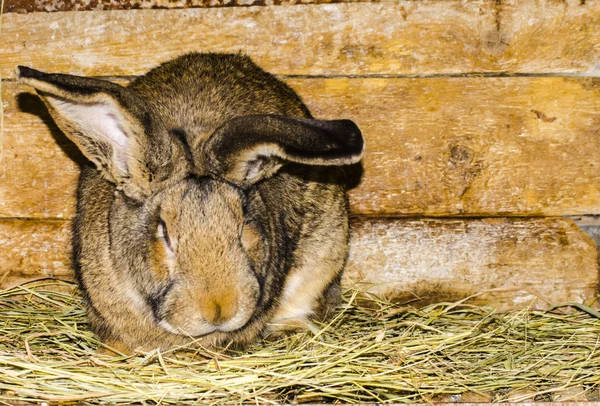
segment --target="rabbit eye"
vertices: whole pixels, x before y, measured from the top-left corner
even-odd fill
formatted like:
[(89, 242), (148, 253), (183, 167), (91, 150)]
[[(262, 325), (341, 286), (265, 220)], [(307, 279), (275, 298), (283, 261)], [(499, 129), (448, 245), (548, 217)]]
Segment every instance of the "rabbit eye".
[(163, 239), (167, 246), (173, 252), (173, 248), (170, 239), (168, 235), (166, 226), (165, 222), (161, 219), (158, 223), (156, 235), (159, 238)]

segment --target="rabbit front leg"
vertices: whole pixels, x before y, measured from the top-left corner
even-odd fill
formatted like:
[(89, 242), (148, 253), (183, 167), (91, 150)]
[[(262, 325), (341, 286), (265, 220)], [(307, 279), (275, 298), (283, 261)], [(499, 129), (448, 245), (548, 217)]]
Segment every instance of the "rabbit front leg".
[(295, 254), (295, 266), (289, 271), (278, 306), (266, 330), (266, 336), (292, 330), (306, 329), (314, 316), (323, 316), (333, 309), (328, 309), (339, 301), (339, 288), (340, 278), (344, 268), (348, 254), (348, 230), (347, 217), (343, 215), (316, 225), (312, 222), (307, 222), (304, 227), (305, 237), (300, 241)]

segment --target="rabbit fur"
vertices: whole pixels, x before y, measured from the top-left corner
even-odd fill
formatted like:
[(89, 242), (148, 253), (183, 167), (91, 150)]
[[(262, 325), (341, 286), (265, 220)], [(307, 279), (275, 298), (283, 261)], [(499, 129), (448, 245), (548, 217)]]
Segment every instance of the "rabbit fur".
[(293, 89), (255, 65), (249, 57), (237, 54), (191, 53), (166, 62), (124, 87), (106, 80), (60, 74), (48, 74), (22, 66), (17, 69), (20, 82), (33, 86), (47, 106), (55, 122), (91, 162), (82, 166), (77, 195), (77, 213), (73, 228), (73, 262), (91, 326), (105, 344), (122, 352), (157, 348), (166, 349), (194, 341), (202, 345), (244, 344), (270, 333), (301, 327), (314, 317), (324, 317), (340, 300), (340, 278), (348, 255), (348, 215), (344, 166), (360, 162), (364, 144), (360, 130), (351, 120), (316, 121)]

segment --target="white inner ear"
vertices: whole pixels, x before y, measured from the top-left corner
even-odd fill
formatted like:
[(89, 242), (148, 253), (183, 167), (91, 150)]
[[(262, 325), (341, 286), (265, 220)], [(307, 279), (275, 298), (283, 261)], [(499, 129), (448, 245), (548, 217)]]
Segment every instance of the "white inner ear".
[(283, 157), (284, 154), (280, 147), (275, 144), (265, 144), (248, 151), (241, 156), (239, 172), (243, 174), (239, 177), (250, 183), (254, 183), (262, 178), (270, 176), (278, 170), (282, 165), (278, 162), (268, 158), (275, 157)]
[(79, 104), (67, 101), (56, 99), (52, 99), (51, 104), (64, 118), (76, 125), (81, 132), (86, 136), (99, 143), (109, 144), (112, 148), (113, 154), (113, 161), (121, 171), (127, 172), (127, 156), (128, 138), (124, 128), (124, 124), (127, 120), (115, 105), (109, 101), (102, 103)]

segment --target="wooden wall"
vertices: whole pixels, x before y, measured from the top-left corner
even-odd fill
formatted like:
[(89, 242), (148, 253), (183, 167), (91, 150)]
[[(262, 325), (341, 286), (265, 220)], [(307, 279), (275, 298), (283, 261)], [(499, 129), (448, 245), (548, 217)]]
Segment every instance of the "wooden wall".
[(565, 216), (600, 216), (600, 77), (579, 76), (600, 61), (600, 0), (464, 1), (454, 0), (362, 2), (234, 0), (188, 0), (34, 1), (9, 0), (5, 6), (0, 45), (4, 126), (0, 167), (0, 287), (47, 275), (72, 277), (69, 262), (69, 226), (74, 213), (74, 189), (81, 157), (70, 142), (60, 133), (31, 89), (14, 82), (14, 67), (20, 63), (47, 71), (104, 77), (124, 83), (165, 60), (189, 51), (245, 52), (267, 70), (282, 77), (302, 96), (315, 116), (322, 118), (352, 118), (361, 127), (367, 142), (362, 183), (350, 193), (354, 232), (347, 281), (406, 300), (451, 300), (482, 292), (476, 299), (502, 308), (568, 301), (591, 302), (598, 291), (598, 258), (595, 243)]

